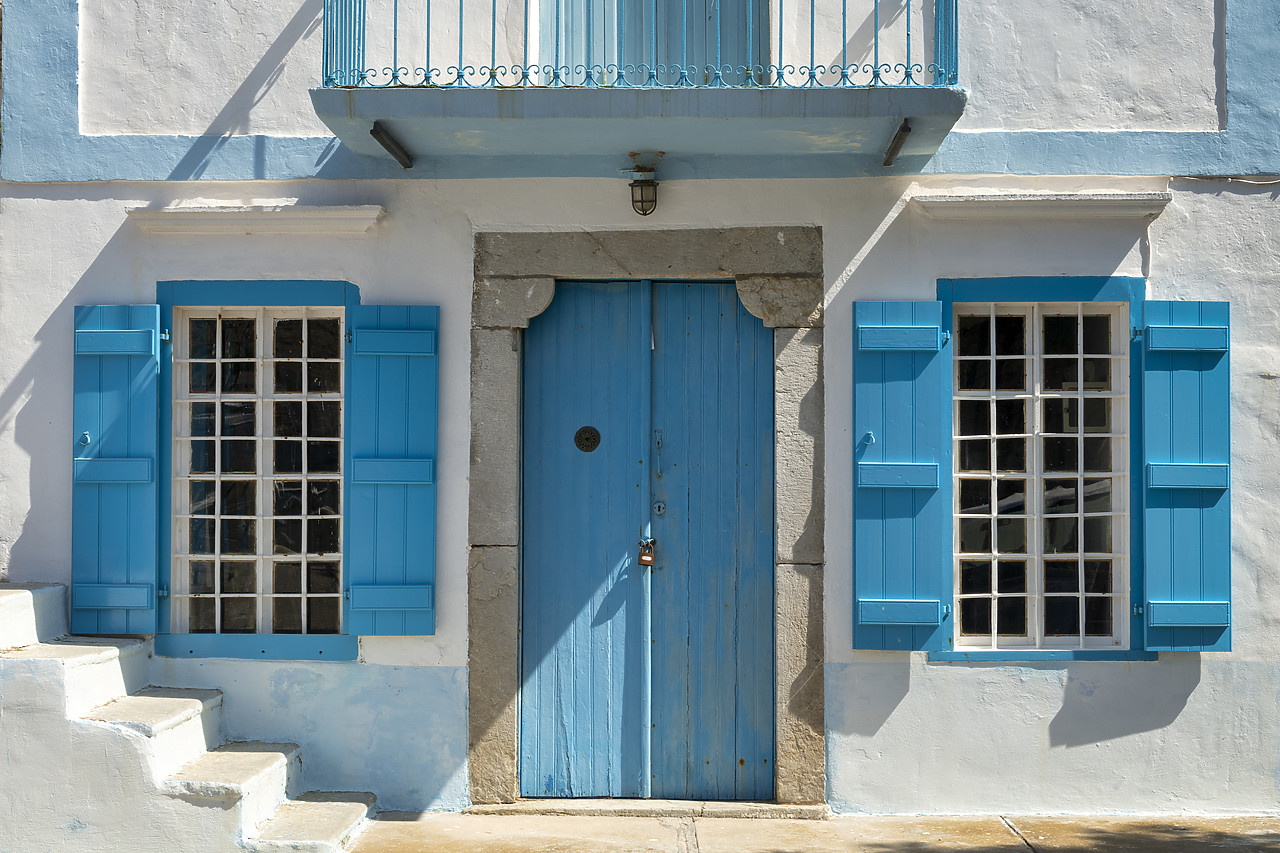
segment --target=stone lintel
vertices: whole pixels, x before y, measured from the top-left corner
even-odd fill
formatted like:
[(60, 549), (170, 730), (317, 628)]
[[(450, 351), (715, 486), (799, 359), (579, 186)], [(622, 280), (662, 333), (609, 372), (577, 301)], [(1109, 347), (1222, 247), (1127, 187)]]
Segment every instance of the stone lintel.
[(805, 328), (823, 326), (824, 285), (821, 276), (789, 276), (739, 275), (736, 279), (736, 287), (739, 298), (746, 309), (755, 316), (763, 320), (766, 326), (772, 328)]
[(545, 276), (525, 277), (492, 276), (476, 279), (473, 293), (472, 308), (472, 328), (527, 328), (530, 319), (546, 309), (555, 295), (555, 278)]

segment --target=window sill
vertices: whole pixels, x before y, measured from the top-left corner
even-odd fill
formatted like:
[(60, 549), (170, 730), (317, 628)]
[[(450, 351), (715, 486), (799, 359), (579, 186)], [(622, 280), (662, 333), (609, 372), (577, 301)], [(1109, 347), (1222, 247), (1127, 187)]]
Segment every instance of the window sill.
[(155, 636), (155, 654), (166, 657), (183, 658), (190, 657), (277, 660), (325, 660), (348, 661), (358, 659), (358, 637), (350, 635), (262, 635), (169, 634)]
[(1036, 663), (1050, 661), (1156, 661), (1159, 653), (1142, 650), (1057, 650), (1012, 649), (991, 651), (984, 650), (939, 652), (929, 652), (929, 663), (970, 662), (1003, 662)]

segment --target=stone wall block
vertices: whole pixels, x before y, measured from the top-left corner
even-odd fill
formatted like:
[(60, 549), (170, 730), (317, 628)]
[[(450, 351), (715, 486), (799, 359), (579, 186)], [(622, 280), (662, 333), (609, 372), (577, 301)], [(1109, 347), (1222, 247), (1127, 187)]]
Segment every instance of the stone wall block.
[(510, 803), (518, 798), (517, 764), (518, 734), (517, 698), (519, 681), (516, 662), (518, 658), (518, 547), (472, 547), (469, 557), (468, 663), (469, 669), (469, 764), (470, 796), (473, 803)]
[(789, 277), (749, 275), (737, 277), (736, 285), (739, 298), (746, 309), (753, 315), (762, 319), (767, 327), (809, 328), (823, 325), (824, 286), (821, 277)]
[(520, 354), (517, 349), (519, 332), (513, 329), (472, 330), (470, 483), (469, 506), (469, 540), (472, 545), (486, 546), (497, 545), (515, 546), (519, 544), (519, 493), (520, 459), (519, 454)]
[(555, 279), (550, 277), (517, 278), (501, 277), (476, 278), (472, 301), (472, 327), (477, 328), (527, 328), (530, 318), (542, 313), (549, 305), (555, 293)]
[(822, 327), (806, 329), (775, 329), (775, 467), (777, 506), (776, 548), (778, 562), (824, 563), (825, 480), (824, 475), (824, 394), (822, 378)]
[(824, 657), (823, 596), (823, 566), (817, 565), (778, 563), (775, 574), (777, 756), (775, 760), (776, 800), (783, 803), (822, 803), (825, 798), (825, 742), (823, 661)]

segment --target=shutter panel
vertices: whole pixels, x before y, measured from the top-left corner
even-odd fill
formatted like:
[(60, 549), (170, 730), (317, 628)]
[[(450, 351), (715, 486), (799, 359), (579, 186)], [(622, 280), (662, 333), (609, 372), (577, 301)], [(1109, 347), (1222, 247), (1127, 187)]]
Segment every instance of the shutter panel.
[(951, 542), (950, 388), (949, 351), (942, 330), (942, 302), (860, 302), (855, 304), (854, 377), (854, 435), (855, 445), (854, 508), (854, 647), (859, 649), (950, 650)]
[(348, 591), (347, 633), (358, 635), (429, 635), (435, 633), (434, 587), (436, 555), (436, 480), (438, 372), (437, 338), (439, 309), (435, 307), (355, 306), (349, 311), (349, 379), (346, 396), (348, 412), (346, 487), (348, 499), (345, 554)]
[(1228, 303), (1152, 301), (1145, 304), (1142, 405), (1145, 470), (1141, 472), (1143, 501), (1145, 605), (1145, 647), (1157, 651), (1230, 651), (1230, 557), (1229, 414)]
[(158, 427), (159, 305), (77, 306), (74, 313), (72, 545), (72, 632), (83, 634), (150, 634), (156, 632), (156, 589), (158, 566)]

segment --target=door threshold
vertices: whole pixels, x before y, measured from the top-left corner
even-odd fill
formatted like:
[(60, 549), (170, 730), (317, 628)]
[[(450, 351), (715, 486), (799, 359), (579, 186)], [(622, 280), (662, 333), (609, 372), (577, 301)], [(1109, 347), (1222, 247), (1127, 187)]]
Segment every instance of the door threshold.
[(630, 799), (610, 798), (588, 799), (537, 798), (520, 800), (514, 803), (474, 805), (464, 810), (465, 814), (488, 815), (544, 815), (630, 817), (676, 817), (780, 819), (799, 819), (822, 820), (831, 816), (826, 804), (807, 805), (749, 801), (705, 801), (662, 799)]

